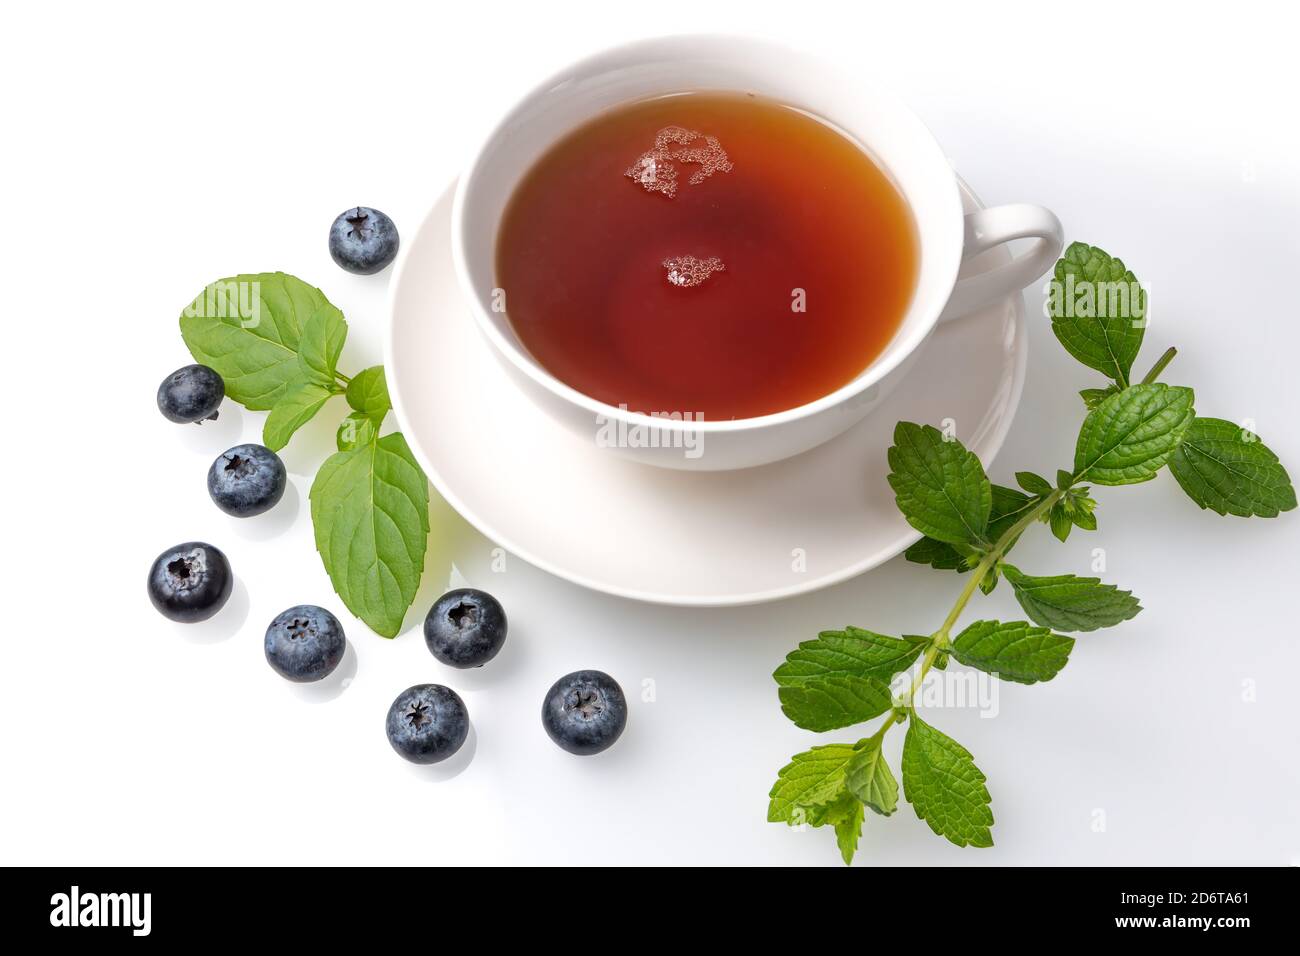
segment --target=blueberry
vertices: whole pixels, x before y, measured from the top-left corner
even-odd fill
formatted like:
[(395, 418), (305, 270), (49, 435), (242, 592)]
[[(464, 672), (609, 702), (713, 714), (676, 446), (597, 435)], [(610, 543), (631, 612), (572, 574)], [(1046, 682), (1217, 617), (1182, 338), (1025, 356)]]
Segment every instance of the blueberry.
[(469, 725), (467, 710), (461, 698), (449, 688), (435, 684), (422, 684), (409, 687), (398, 696), (390, 707), (386, 720), (387, 737), (394, 750), (406, 759), (418, 764), (433, 764), (448, 758), (458, 751), (467, 737)]
[(278, 455), (260, 444), (245, 444), (230, 448), (215, 460), (208, 473), (207, 480), (208, 490), (213, 502), (224, 512), (235, 517), (247, 517), (264, 513), (280, 501), (285, 491), (287, 476), (285, 467)]
[(432, 655), (446, 665), (458, 668), (480, 667), (498, 654), (507, 636), (507, 618), (501, 605), (491, 594), (475, 589), (457, 589), (444, 594), (431, 608), (424, 622), (425, 641)]
[(335, 262), (346, 271), (356, 274), (369, 275), (380, 271), (393, 261), (399, 248), (399, 235), (394, 223), (386, 214), (368, 207), (354, 207), (339, 215), (330, 229), (329, 250)]
[(268, 627), (265, 636), (264, 648), (267, 661), (282, 677), (295, 682), (311, 682), (325, 678), (337, 667), (343, 656), (346, 644), (344, 632), (338, 619), (326, 609), (311, 605), (299, 605), (288, 609), (277, 616)]
[(192, 364), (181, 368), (171, 374), (160, 384), (157, 394), (158, 408), (168, 420), (178, 423), (200, 423), (204, 420), (214, 420), (218, 418), (218, 409), (225, 395), (224, 381), (216, 371), (204, 365)]
[(547, 733), (556, 744), (567, 752), (579, 755), (596, 754), (612, 746), (624, 730), (627, 719), (627, 704), (621, 688), (613, 678), (601, 671), (584, 670), (571, 673), (557, 681), (546, 694), (542, 710), (542, 722)]
[(152, 564), (148, 578), (148, 594), (155, 608), (166, 617), (174, 621), (192, 623), (209, 619), (222, 608), (230, 596), (233, 585), (233, 577), (227, 557), (214, 546), (200, 542), (187, 542), (164, 551)]

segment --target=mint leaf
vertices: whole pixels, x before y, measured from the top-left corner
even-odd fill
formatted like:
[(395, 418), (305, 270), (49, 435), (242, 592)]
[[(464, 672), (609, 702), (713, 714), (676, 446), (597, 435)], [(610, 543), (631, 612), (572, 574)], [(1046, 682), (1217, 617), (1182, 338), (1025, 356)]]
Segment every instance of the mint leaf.
[[(937, 570), (953, 570), (964, 572), (972, 569), (966, 559), (953, 545), (928, 537), (923, 537), (904, 551), (904, 558), (911, 562), (928, 565)], [(970, 554), (978, 554), (972, 550)]]
[(935, 427), (901, 422), (895, 428), (894, 444), (887, 452), (891, 470), (888, 480), (896, 495), (897, 504), (910, 525), (930, 537), (953, 544), (988, 545), (984, 538), (991, 508), (991, 486), (977, 457), (955, 440), (946, 440)]
[(363, 412), (354, 412), (348, 415), (340, 425), (336, 433), (336, 444), (339, 451), (346, 451), (361, 445), (367, 444), (374, 440), (377, 433), (377, 426), (370, 417)]
[(1120, 390), (1120, 385), (1113, 383), (1105, 388), (1088, 388), (1081, 390), (1079, 394), (1088, 410), (1094, 409), (1106, 399)]
[(322, 466), (309, 492), (316, 545), (334, 588), (349, 610), (382, 636), (393, 637), (399, 632), (405, 612), (414, 599), (423, 567), (428, 530), (428, 483), (400, 433), (392, 433), (374, 442), (332, 455)]
[(1022, 471), (1015, 474), (1016, 479), (1021, 488), (1033, 495), (1039, 496), (1050, 494), (1053, 489), (1052, 485), (1044, 478), (1032, 472)]
[(273, 407), (264, 423), (263, 432), (263, 443), (274, 452), (282, 449), (298, 429), (313, 417), (335, 392), (328, 387), (311, 381), (305, 381), (292, 386)]
[(992, 847), (990, 828), (994, 821), (989, 805), (990, 797), (984, 785), (986, 778), (973, 761), (971, 754), (962, 746), (926, 723), (914, 711), (910, 716), (902, 754), (902, 773), (904, 792), (919, 818), (925, 821), (936, 834), (943, 836), (958, 846)]
[(377, 427), (382, 424), (384, 418), (392, 406), (386, 384), (385, 372), (382, 366), (375, 366), (366, 369), (356, 375), (349, 384), (346, 393), (348, 404), (354, 409), (370, 418)]
[(1101, 249), (1077, 242), (1070, 245), (1055, 267), (1047, 304), (1055, 335), (1069, 353), (1082, 363), (1112, 378), (1122, 387), (1128, 386), (1132, 366), (1142, 342), (1147, 311), (1146, 293), (1121, 260), (1111, 257)]
[(834, 827), (837, 843), (843, 862), (847, 865), (851, 864), (856, 852), (860, 837), (864, 814), (863, 803), (847, 795), (830, 806), (824, 819)]
[(770, 800), (767, 818), (769, 822), (790, 822), (796, 807), (819, 807), (832, 803), (843, 794), (845, 769), (855, 752), (850, 744), (833, 744), (814, 747), (807, 751), (794, 755), (789, 763), (778, 772), (778, 777), (769, 793)]
[(181, 335), (195, 360), (214, 369), (223, 377), (227, 396), (251, 410), (270, 410), (302, 376), (297, 353), (302, 327), (317, 312), (330, 304), (319, 289), (285, 273), (241, 274), (211, 283), (183, 312), (180, 318)]
[(1097, 528), (1097, 520), (1095, 516), (1092, 512), (1079, 509), (1069, 512), (1070, 519), (1076, 527), (1089, 531), (1095, 531)]
[(1157, 383), (1133, 386), (1108, 398), (1087, 416), (1080, 431), (1076, 448), (1073, 480), (1078, 481), (1086, 479), (1102, 485), (1122, 485), (1150, 480), (1173, 454), (1194, 418), (1192, 389)]
[(821, 678), (808, 678), (796, 684), (780, 687), (778, 691), (783, 713), (796, 725), (804, 729), (820, 732), (853, 725), (880, 715), (893, 706), (892, 695), (888, 686), (875, 678), (858, 676), (836, 676)]
[(1090, 631), (1117, 624), (1135, 617), (1142, 609), (1137, 598), (1113, 585), (1102, 584), (1099, 579), (1068, 574), (1046, 577), (1036, 577), (1023, 574), (1018, 568), (1004, 563), (1003, 574), (1012, 585), (1018, 600), (1028, 616), (1037, 624), (1069, 632)]
[(1063, 503), (1059, 502), (1050, 509), (1048, 516), (1048, 522), (1053, 535), (1063, 542), (1067, 540), (1068, 536), (1074, 525), (1070, 516), (1067, 512)]
[(816, 640), (803, 642), (786, 656), (786, 660), (772, 675), (780, 687), (798, 686), (810, 680), (851, 677), (867, 678), (886, 683), (896, 674), (911, 667), (924, 648), (924, 644), (878, 634), (859, 628), (849, 627), (842, 631), (822, 631)]
[(347, 336), (347, 325), (340, 310), (326, 301), (303, 325), (298, 348), (298, 363), (305, 379), (331, 388), (335, 388), (337, 363)]
[(1075, 639), (1054, 633), (1048, 627), (1035, 627), (1026, 622), (977, 621), (965, 628), (953, 642), (952, 654), (959, 662), (1007, 680), (1028, 684), (1052, 679), (1067, 662)]
[(1169, 462), (1171, 472), (1186, 494), (1203, 509), (1210, 509), (1221, 515), (1275, 517), (1279, 512), (1294, 509), (1297, 503), (1296, 495), (1287, 472), (1274, 453), (1259, 440), (1231, 422), (1219, 419), (1196, 417)]
[(847, 765), (845, 771), (845, 785), (851, 794), (878, 814), (889, 816), (897, 809), (898, 785), (883, 755), (880, 740), (873, 739), (861, 745)]
[[(970, 570), (977, 563), (979, 552), (967, 546), (956, 546), (928, 537), (924, 537), (905, 551), (904, 556), (908, 561), (929, 565), (937, 570), (956, 570), (961, 573)], [(986, 537), (994, 543), (1022, 517), (1023, 513), (1032, 507), (1037, 500), (1015, 489), (994, 484), (991, 488), (991, 507)]]

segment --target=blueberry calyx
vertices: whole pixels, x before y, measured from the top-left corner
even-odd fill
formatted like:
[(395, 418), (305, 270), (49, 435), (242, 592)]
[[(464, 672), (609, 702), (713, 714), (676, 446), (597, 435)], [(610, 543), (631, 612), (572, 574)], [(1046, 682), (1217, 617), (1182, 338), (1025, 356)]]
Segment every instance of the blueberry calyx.
[(367, 227), (370, 217), (368, 213), (362, 211), (361, 207), (357, 207), (353, 216), (347, 218), (347, 223), (351, 227), (348, 233), (348, 237), (357, 239), (359, 241), (364, 241), (369, 238), (369, 231)]

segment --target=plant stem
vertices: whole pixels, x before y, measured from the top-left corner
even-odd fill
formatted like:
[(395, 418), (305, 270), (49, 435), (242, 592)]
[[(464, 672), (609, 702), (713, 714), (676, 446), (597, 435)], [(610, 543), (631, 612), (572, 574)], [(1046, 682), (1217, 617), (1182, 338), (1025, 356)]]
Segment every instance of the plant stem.
[(1152, 384), (1177, 354), (1177, 348), (1170, 346), (1161, 356), (1142, 380), (1141, 384)]
[[(910, 710), (915, 696), (938, 655), (949, 646), (950, 632), (981, 582), (1011, 548), (1023, 531), (1043, 514), (1050, 510), (1066, 493), (1061, 489), (1055, 489), (1007, 530), (980, 560), (940, 628), (932, 635), (918, 670), (908, 690), (900, 698), (900, 708)], [(886, 717), (885, 721), (872, 739), (881, 738), (889, 727), (903, 719), (897, 708)]]
[(335, 371), (336, 377), (346, 386), (351, 383), (351, 378), (343, 373)]

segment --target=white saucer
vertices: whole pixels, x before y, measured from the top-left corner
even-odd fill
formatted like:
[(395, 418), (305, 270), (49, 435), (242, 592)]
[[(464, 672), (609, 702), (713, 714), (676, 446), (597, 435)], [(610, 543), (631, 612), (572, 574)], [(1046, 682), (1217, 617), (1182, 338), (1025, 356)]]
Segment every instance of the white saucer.
[[(936, 329), (913, 370), (876, 412), (841, 436), (796, 458), (739, 472), (678, 472), (629, 462), (565, 430), (527, 402), (509, 381), (471, 319), (457, 286), (449, 250), (451, 188), (446, 190), (414, 234), (405, 237), (392, 281), (385, 358), (389, 388), (400, 428), (437, 491), (470, 523), (509, 552), (555, 575), (602, 592), (656, 603), (703, 606), (739, 605), (773, 600), (822, 588), (869, 570), (899, 553), (920, 537), (899, 514), (887, 481), (886, 453), (896, 421), (903, 419), (940, 426), (952, 418), (957, 435), (987, 465), (1003, 444), (1021, 395), (1027, 355), (1023, 295)], [(962, 275), (994, 267), (1010, 258), (1003, 247), (969, 263)], [(963, 182), (967, 212), (982, 205)]]

